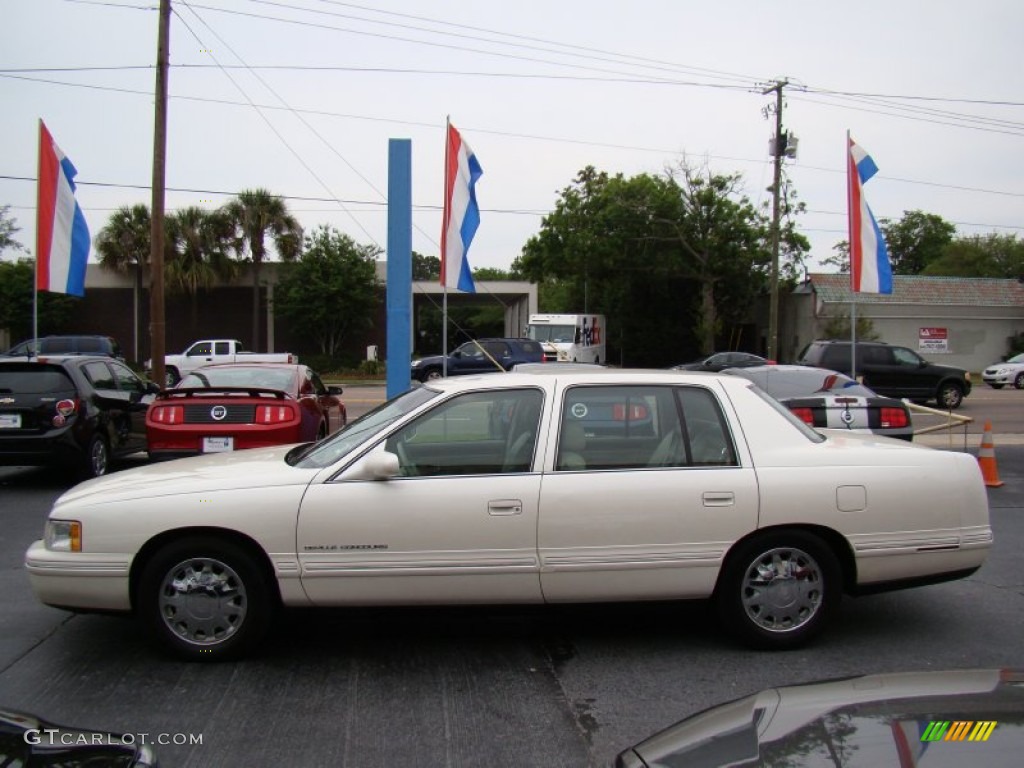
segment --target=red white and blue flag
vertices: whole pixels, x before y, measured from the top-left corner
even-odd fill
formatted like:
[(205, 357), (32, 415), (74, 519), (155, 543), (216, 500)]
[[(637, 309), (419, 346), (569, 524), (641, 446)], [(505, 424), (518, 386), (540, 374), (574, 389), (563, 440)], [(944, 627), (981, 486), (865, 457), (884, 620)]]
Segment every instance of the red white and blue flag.
[(83, 213), (74, 196), (75, 190), (74, 178), (78, 171), (55, 143), (44, 123), (40, 120), (40, 144), (38, 176), (36, 260), (36, 289), (83, 297), (86, 268), (90, 245), (90, 235)]
[(467, 255), (469, 247), (479, 225), (480, 217), (475, 191), (476, 180), (482, 175), (482, 169), (469, 145), (462, 139), (458, 131), (449, 123), (447, 128), (445, 196), (441, 242), (441, 269), (440, 284), (446, 288), (455, 288), (464, 292), (475, 293), (475, 287)]
[(848, 195), (849, 241), (852, 291), (865, 293), (891, 294), (893, 289), (892, 270), (884, 237), (863, 194), (863, 185), (879, 171), (872, 158), (852, 140), (848, 138)]

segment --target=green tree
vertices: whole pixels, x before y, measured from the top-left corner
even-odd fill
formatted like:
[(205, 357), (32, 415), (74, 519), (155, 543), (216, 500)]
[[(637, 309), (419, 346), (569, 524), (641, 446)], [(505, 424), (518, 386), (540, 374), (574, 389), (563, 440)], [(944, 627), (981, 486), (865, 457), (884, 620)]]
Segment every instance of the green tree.
[(267, 258), (266, 239), (269, 235), (279, 257), (285, 261), (292, 261), (299, 256), (302, 244), (302, 232), (299, 223), (288, 211), (283, 198), (275, 196), (265, 189), (259, 188), (240, 192), (236, 199), (225, 206), (225, 211), (236, 230), (236, 247), (239, 257), (253, 265), (252, 348), (255, 352), (260, 350), (260, 324), (259, 319), (261, 266)]
[(412, 254), (412, 279), (418, 281), (439, 281), (440, 277), (440, 259), (436, 256), (426, 256), (413, 251)]
[(166, 220), (168, 255), (165, 270), (167, 287), (173, 292), (185, 293), (189, 296), (191, 308), (191, 335), (198, 335), (198, 296), (200, 291), (210, 290), (220, 279), (230, 278), (235, 272), (238, 265), (230, 259), (230, 251), (233, 246), (233, 224), (222, 211), (210, 211), (193, 206), (178, 210)]
[[(99, 263), (119, 273), (132, 273), (134, 280), (134, 296), (136, 311), (134, 319), (135, 334), (137, 340), (140, 323), (139, 312), (141, 307), (144, 288), (144, 272), (149, 263), (151, 247), (151, 219), (148, 207), (142, 203), (131, 206), (123, 206), (113, 213), (105, 226), (97, 235), (93, 244), (99, 256)], [(139, 350), (135, 347), (134, 353), (137, 358)]]
[(948, 245), (941, 256), (929, 262), (922, 274), (944, 276), (1004, 278), (1017, 279), (1024, 276), (1024, 241), (1018, 240), (1015, 234), (1002, 234), (992, 233), (987, 235), (958, 238)]
[[(33, 259), (23, 258), (16, 261), (0, 261), (0, 326), (10, 330), (12, 341), (19, 341), (31, 337), (33, 329), (33, 294), (35, 282), (35, 264)], [(66, 329), (78, 298), (39, 290), (37, 307), (39, 336), (58, 333)]]
[(894, 274), (914, 275), (923, 273), (931, 262), (941, 258), (947, 246), (951, 244), (956, 233), (955, 226), (936, 215), (918, 211), (905, 211), (903, 217), (898, 221), (883, 219), (880, 223), (888, 248)]
[(0, 255), (2, 255), (3, 251), (9, 249), (15, 251), (19, 251), (23, 250), (22, 244), (13, 237), (21, 229), (16, 226), (14, 218), (9, 216), (10, 205), (0, 206)]
[(321, 226), (305, 239), (304, 251), (298, 261), (284, 270), (275, 291), (275, 312), (286, 321), (294, 331), (314, 341), (320, 354), (336, 357), (349, 337), (371, 326), (378, 300), (375, 260), (382, 251), (375, 246), (359, 245), (350, 237), (328, 226)]

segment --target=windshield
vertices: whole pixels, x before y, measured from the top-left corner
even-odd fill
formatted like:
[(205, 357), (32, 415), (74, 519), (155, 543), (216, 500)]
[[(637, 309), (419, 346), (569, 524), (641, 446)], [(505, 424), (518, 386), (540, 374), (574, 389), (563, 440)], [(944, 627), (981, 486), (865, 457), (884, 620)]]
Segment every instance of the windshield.
[(555, 343), (573, 343), (575, 335), (575, 326), (569, 325), (531, 325), (529, 328), (529, 338), (538, 341), (549, 341)]
[(289, 464), (302, 468), (320, 468), (328, 466), (375, 436), (389, 425), (429, 401), (440, 395), (438, 391), (425, 387), (416, 387), (384, 403), (348, 425), (325, 440), (293, 451), (287, 458)]

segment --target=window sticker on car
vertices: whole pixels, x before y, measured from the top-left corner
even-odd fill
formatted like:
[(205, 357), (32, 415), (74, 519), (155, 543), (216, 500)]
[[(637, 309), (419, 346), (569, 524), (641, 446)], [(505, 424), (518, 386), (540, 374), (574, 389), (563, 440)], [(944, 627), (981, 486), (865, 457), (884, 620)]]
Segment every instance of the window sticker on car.
[(579, 402), (572, 405), (571, 410), (572, 415), (576, 418), (581, 419), (586, 417), (588, 413), (588, 408), (583, 402)]

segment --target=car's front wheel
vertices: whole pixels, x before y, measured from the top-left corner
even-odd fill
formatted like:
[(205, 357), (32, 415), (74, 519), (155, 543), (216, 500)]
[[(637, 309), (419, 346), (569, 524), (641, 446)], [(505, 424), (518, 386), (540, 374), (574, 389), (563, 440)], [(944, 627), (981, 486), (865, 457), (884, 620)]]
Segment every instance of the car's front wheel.
[(187, 660), (216, 661), (238, 657), (262, 638), (269, 627), (275, 604), (268, 579), (252, 555), (233, 541), (193, 537), (171, 543), (159, 550), (144, 567), (137, 586), (136, 602), (140, 617), (156, 640), (174, 654)]
[(946, 408), (952, 410), (960, 407), (964, 395), (962, 387), (956, 383), (952, 382), (947, 382), (940, 385), (936, 398), (938, 405), (942, 408)]
[(1024, 389), (1024, 372), (1017, 374), (1014, 380), (1014, 387), (1019, 390), (1020, 389)]
[(740, 640), (751, 647), (773, 650), (786, 650), (804, 644), (823, 629), (841, 599), (841, 571), (835, 555), (819, 537), (803, 531), (780, 531), (759, 535), (741, 544), (728, 556), (715, 591), (715, 599), (722, 623)]
[(424, 373), (423, 380), (426, 381), (434, 381), (443, 378), (442, 371), (438, 368), (430, 368)]
[[(990, 387), (997, 390), (1002, 389), (1005, 385), (1001, 383), (989, 383)], [(1017, 386), (1017, 382), (1015, 380), (1015, 387), (1020, 388), (1022, 387)]]

